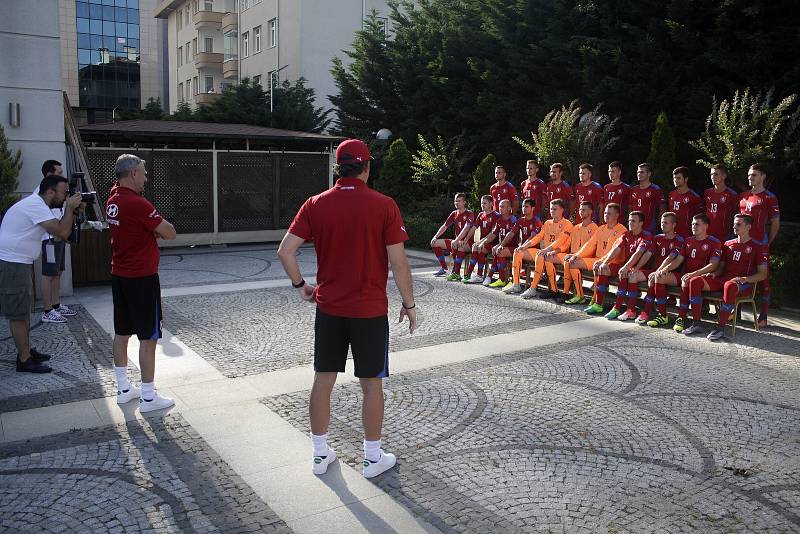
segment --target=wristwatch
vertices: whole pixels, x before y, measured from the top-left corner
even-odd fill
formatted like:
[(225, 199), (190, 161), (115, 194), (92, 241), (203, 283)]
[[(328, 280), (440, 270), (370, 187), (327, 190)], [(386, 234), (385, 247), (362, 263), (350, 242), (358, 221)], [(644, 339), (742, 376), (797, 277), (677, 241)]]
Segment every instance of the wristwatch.
[(293, 281), (292, 283), (292, 287), (296, 289), (302, 288), (306, 283), (304, 279), (300, 279), (302, 280), (297, 284), (296, 285)]

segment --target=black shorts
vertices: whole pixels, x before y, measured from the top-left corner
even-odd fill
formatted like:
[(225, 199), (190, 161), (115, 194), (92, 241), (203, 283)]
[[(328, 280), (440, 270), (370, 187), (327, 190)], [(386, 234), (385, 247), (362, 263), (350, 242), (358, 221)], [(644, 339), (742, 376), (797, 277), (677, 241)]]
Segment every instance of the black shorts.
[(160, 285), (158, 274), (145, 277), (130, 278), (112, 275), (112, 293), (114, 309), (114, 322), (115, 334), (125, 336), (136, 334), (139, 340), (155, 340), (162, 337), (162, 315)]
[[(65, 269), (65, 252), (66, 242), (61, 240), (57, 241), (50, 239), (42, 241), (42, 258), (41, 263), (43, 276), (48, 276), (52, 277), (59, 276)], [(48, 262), (47, 251), (47, 246), (51, 244), (54, 248), (54, 253), (53, 262)]]
[(315, 341), (314, 368), (316, 372), (344, 372), (349, 347), (352, 351), (356, 378), (384, 378), (388, 376), (388, 342), (389, 334), (388, 319), (386, 315), (373, 318), (350, 318), (328, 315), (317, 308), (315, 322)]

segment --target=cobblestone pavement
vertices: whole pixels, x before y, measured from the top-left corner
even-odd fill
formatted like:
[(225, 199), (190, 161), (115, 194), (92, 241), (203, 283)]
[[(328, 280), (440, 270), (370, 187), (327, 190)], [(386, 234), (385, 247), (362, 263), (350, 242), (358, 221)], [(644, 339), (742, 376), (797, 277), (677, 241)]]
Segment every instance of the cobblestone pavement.
[[(796, 335), (737, 333), (737, 340), (747, 344), (713, 343), (668, 332), (635, 328), (559, 344), (389, 377), (386, 390), (385, 447), (398, 454), (398, 467), (375, 480), (376, 484), (443, 532), (797, 532), (800, 528), (800, 371)], [(355, 467), (361, 459), (360, 392), (357, 383), (335, 389), (330, 434), (340, 459)], [(303, 430), (307, 430), (307, 391), (268, 398), (261, 401)]]
[(51, 374), (37, 375), (16, 372), (15, 367), (17, 352), (9, 330), (8, 321), (0, 321), (0, 413), (115, 395), (116, 391), (110, 337), (82, 306), (70, 304), (79, 313), (64, 324), (40, 322), (41, 312), (31, 315), (31, 343), (37, 349), (54, 357), (49, 363), (54, 370)]
[[(206, 251), (195, 249), (166, 250), (162, 252), (159, 274), (162, 287), (178, 287), (262, 280), (287, 279), (277, 256), (277, 244), (269, 245), (248, 245), (232, 246)], [(298, 250), (297, 257), (302, 273), (308, 277), (316, 274), (316, 259), (313, 247), (305, 245)], [(432, 267), (435, 263), (434, 258), (423, 260), (410, 256), (409, 261), (412, 268), (423, 267)]]
[(162, 419), (150, 419), (96, 430), (80, 431), (0, 447), (0, 531), (9, 532), (291, 532), (288, 528), (196, 433), (183, 419), (174, 414)]
[[(296, 291), (286, 288), (199, 295), (167, 297), (163, 299), (165, 327), (228, 377), (242, 376), (310, 364), (313, 359), (314, 306), (300, 301)], [(391, 280), (388, 285), (390, 308), (390, 351), (398, 351), (561, 323), (585, 320), (587, 316), (554, 304), (509, 297), (496, 290), (459, 284), (417, 275), (414, 279), (416, 301), (419, 308), (419, 330), (412, 336), (408, 335), (408, 324), (397, 324), (400, 296)]]

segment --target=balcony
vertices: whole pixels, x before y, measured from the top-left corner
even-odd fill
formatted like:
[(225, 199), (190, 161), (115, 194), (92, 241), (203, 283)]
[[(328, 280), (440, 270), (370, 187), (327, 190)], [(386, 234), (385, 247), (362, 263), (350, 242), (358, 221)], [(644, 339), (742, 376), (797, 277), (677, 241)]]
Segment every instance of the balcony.
[(200, 52), (194, 55), (194, 61), (196, 69), (221, 69), (223, 61), (223, 53)]
[(225, 61), (224, 60), (222, 69), (223, 71), (223, 77), (226, 79), (233, 79), (238, 78), (238, 74), (239, 72), (238, 67), (238, 63), (237, 59), (229, 59)]
[(228, 12), (223, 16), (221, 24), (222, 30), (224, 34), (238, 29), (238, 13), (234, 12)]
[(193, 20), (196, 31), (205, 28), (215, 30), (220, 30), (222, 26), (222, 20), (225, 14), (220, 12), (206, 11), (198, 11), (193, 16)]
[(199, 93), (195, 95), (195, 101), (197, 105), (206, 104), (211, 104), (221, 97), (221, 93)]

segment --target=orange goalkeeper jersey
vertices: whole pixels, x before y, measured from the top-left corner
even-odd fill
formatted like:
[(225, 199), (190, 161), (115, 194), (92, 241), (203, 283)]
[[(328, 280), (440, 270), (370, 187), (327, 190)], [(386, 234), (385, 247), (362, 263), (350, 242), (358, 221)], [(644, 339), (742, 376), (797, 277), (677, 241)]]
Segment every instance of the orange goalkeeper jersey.
[(587, 257), (602, 258), (611, 250), (617, 241), (628, 229), (621, 224), (617, 223), (615, 227), (609, 228), (607, 224), (599, 226), (587, 243), (583, 245), (576, 255), (583, 258)]
[(570, 236), (573, 226), (567, 218), (563, 218), (556, 223), (552, 218), (545, 221), (540, 232), (531, 239), (530, 245), (543, 249), (552, 245), (557, 252), (562, 252), (568, 249), (570, 242)]
[(590, 222), (588, 225), (579, 224), (573, 225), (571, 236), (571, 240), (570, 253), (575, 254), (580, 250), (583, 245), (587, 243), (596, 232), (598, 227), (594, 222)]

